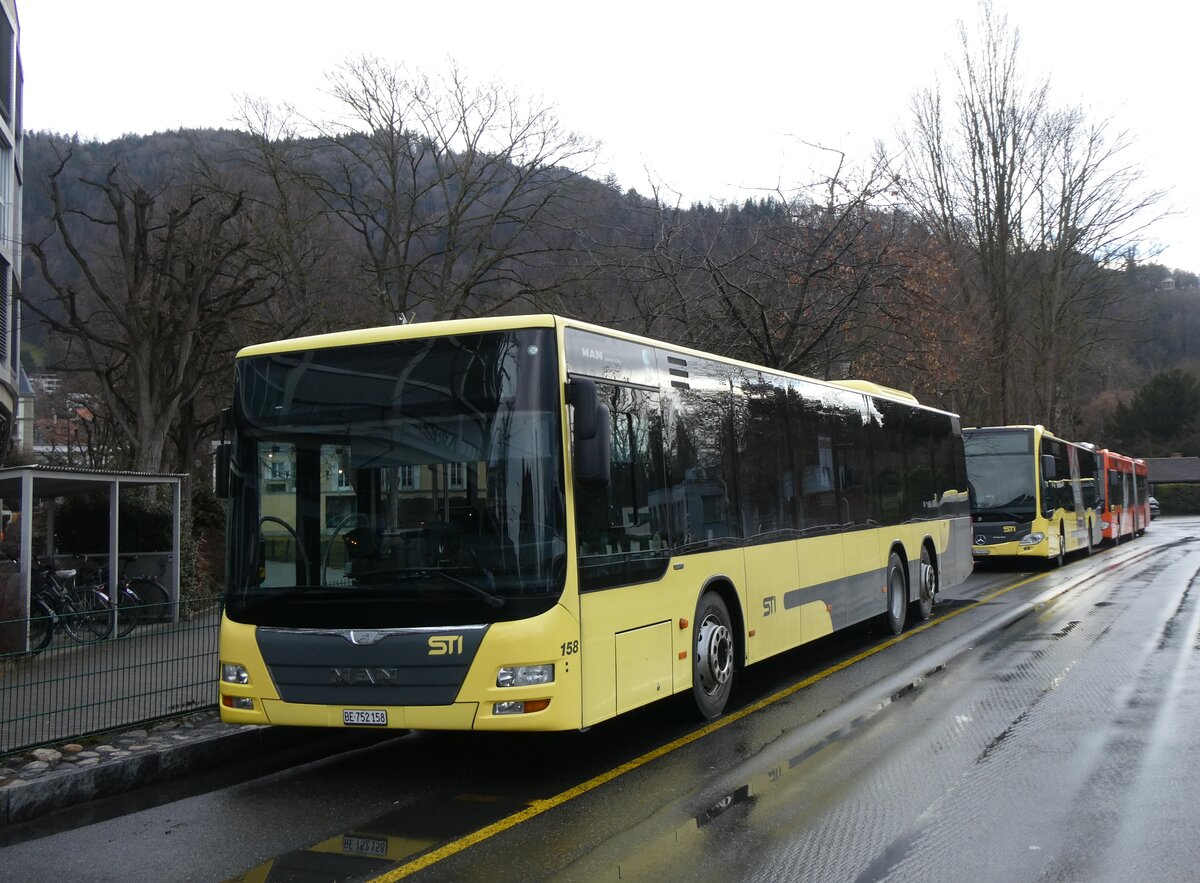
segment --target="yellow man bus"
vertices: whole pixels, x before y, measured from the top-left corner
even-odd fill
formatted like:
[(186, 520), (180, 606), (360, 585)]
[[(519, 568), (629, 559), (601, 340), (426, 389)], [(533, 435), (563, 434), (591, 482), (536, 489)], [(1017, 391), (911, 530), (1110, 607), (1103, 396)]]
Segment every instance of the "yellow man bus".
[(927, 619), (938, 592), (963, 580), (972, 567), (967, 485), (959, 419), (901, 393), (857, 382), (821, 383), (554, 316), (524, 316), (396, 326), (255, 345), (239, 352), (224, 460), (229, 500), (227, 588), (220, 640), (222, 717), (232, 723), (443, 729), (563, 730), (587, 727), (660, 698), (689, 692), (705, 719), (723, 712), (737, 669), (874, 616), (900, 631), (908, 615)]
[(1088, 556), (1101, 541), (1103, 500), (1097, 453), (1093, 446), (1061, 440), (1041, 425), (974, 428), (964, 430), (973, 526), (973, 553), (977, 560), (1006, 557), (1029, 557), (1042, 559), (1061, 567), (1067, 555), (1077, 552)]

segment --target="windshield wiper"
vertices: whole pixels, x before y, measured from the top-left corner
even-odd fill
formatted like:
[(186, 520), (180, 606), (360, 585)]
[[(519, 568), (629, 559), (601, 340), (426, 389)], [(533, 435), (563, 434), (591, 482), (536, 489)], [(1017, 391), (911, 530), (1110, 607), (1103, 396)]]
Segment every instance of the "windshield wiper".
[[(507, 603), (507, 597), (455, 576), (441, 569), (424, 567), (406, 567), (404, 568), (381, 568), (354, 574), (355, 578), (380, 577), (395, 577), (406, 581), (426, 578), (430, 576), (438, 576), (455, 585), (466, 589), (480, 596), (492, 607), (501, 608)], [(494, 586), (494, 580), (490, 571), (483, 569), (489, 587)]]
[[(469, 590), (479, 595), (491, 606), (498, 609), (504, 607), (507, 601), (506, 597), (470, 582), (459, 578), (443, 570), (429, 570), (428, 573), (435, 574), (454, 584)], [(490, 571), (484, 569), (483, 573), (489, 584), (495, 584)]]

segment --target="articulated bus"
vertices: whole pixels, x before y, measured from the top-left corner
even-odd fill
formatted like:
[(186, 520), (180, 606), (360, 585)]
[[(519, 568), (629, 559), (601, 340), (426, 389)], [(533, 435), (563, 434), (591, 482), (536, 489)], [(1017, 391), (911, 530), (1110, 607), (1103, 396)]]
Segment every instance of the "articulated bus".
[(1102, 469), (1103, 511), (1103, 536), (1105, 541), (1116, 544), (1143, 534), (1150, 521), (1147, 480), (1148, 469), (1144, 460), (1132, 458), (1103, 448), (1098, 453)]
[(974, 428), (963, 430), (970, 492), (973, 527), (973, 553), (976, 560), (1010, 556), (1040, 558), (1060, 567), (1067, 555), (1077, 552), (1089, 555), (1102, 538), (1100, 511), (1102, 500), (1098, 479), (1098, 455), (1093, 446), (1061, 440), (1039, 425)]
[(971, 571), (969, 502), (958, 417), (920, 404), (910, 395), (857, 381), (817, 382), (554, 316), (524, 316), (394, 326), (254, 345), (239, 352), (218, 473), (228, 476), (227, 586), (220, 638), (220, 711), (229, 723), (479, 730), (582, 729), (663, 697), (689, 694), (705, 719), (722, 713), (737, 669), (876, 616), (894, 632), (929, 616), (938, 592), (962, 581)]

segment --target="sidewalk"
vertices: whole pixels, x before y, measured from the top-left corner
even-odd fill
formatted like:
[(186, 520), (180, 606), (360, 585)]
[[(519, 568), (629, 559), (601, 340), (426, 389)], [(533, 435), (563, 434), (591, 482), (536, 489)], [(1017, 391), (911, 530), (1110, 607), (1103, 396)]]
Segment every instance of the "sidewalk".
[[(303, 755), (298, 762), (334, 754), (364, 745), (362, 731), (328, 730), (228, 725), (221, 722), (215, 708), (172, 719), (144, 728), (109, 734), (103, 741), (91, 740), (31, 750), (0, 761), (0, 827), (26, 822), (53, 812), (227, 764), (286, 751)], [(403, 731), (389, 730), (379, 737), (403, 736)]]

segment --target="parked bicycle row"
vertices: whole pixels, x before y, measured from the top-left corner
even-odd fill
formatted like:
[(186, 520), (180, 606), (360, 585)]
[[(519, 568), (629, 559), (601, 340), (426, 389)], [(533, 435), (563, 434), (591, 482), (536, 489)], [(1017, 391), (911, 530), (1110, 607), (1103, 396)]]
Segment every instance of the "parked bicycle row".
[(170, 616), (170, 596), (159, 580), (149, 576), (120, 576), (114, 590), (107, 567), (83, 560), (84, 568), (61, 568), (35, 557), (31, 569), (33, 583), (29, 614), (29, 651), (38, 653), (49, 645), (57, 631), (62, 630), (71, 640), (81, 643), (92, 643), (104, 640), (113, 635), (124, 638), (141, 623), (160, 621)]

